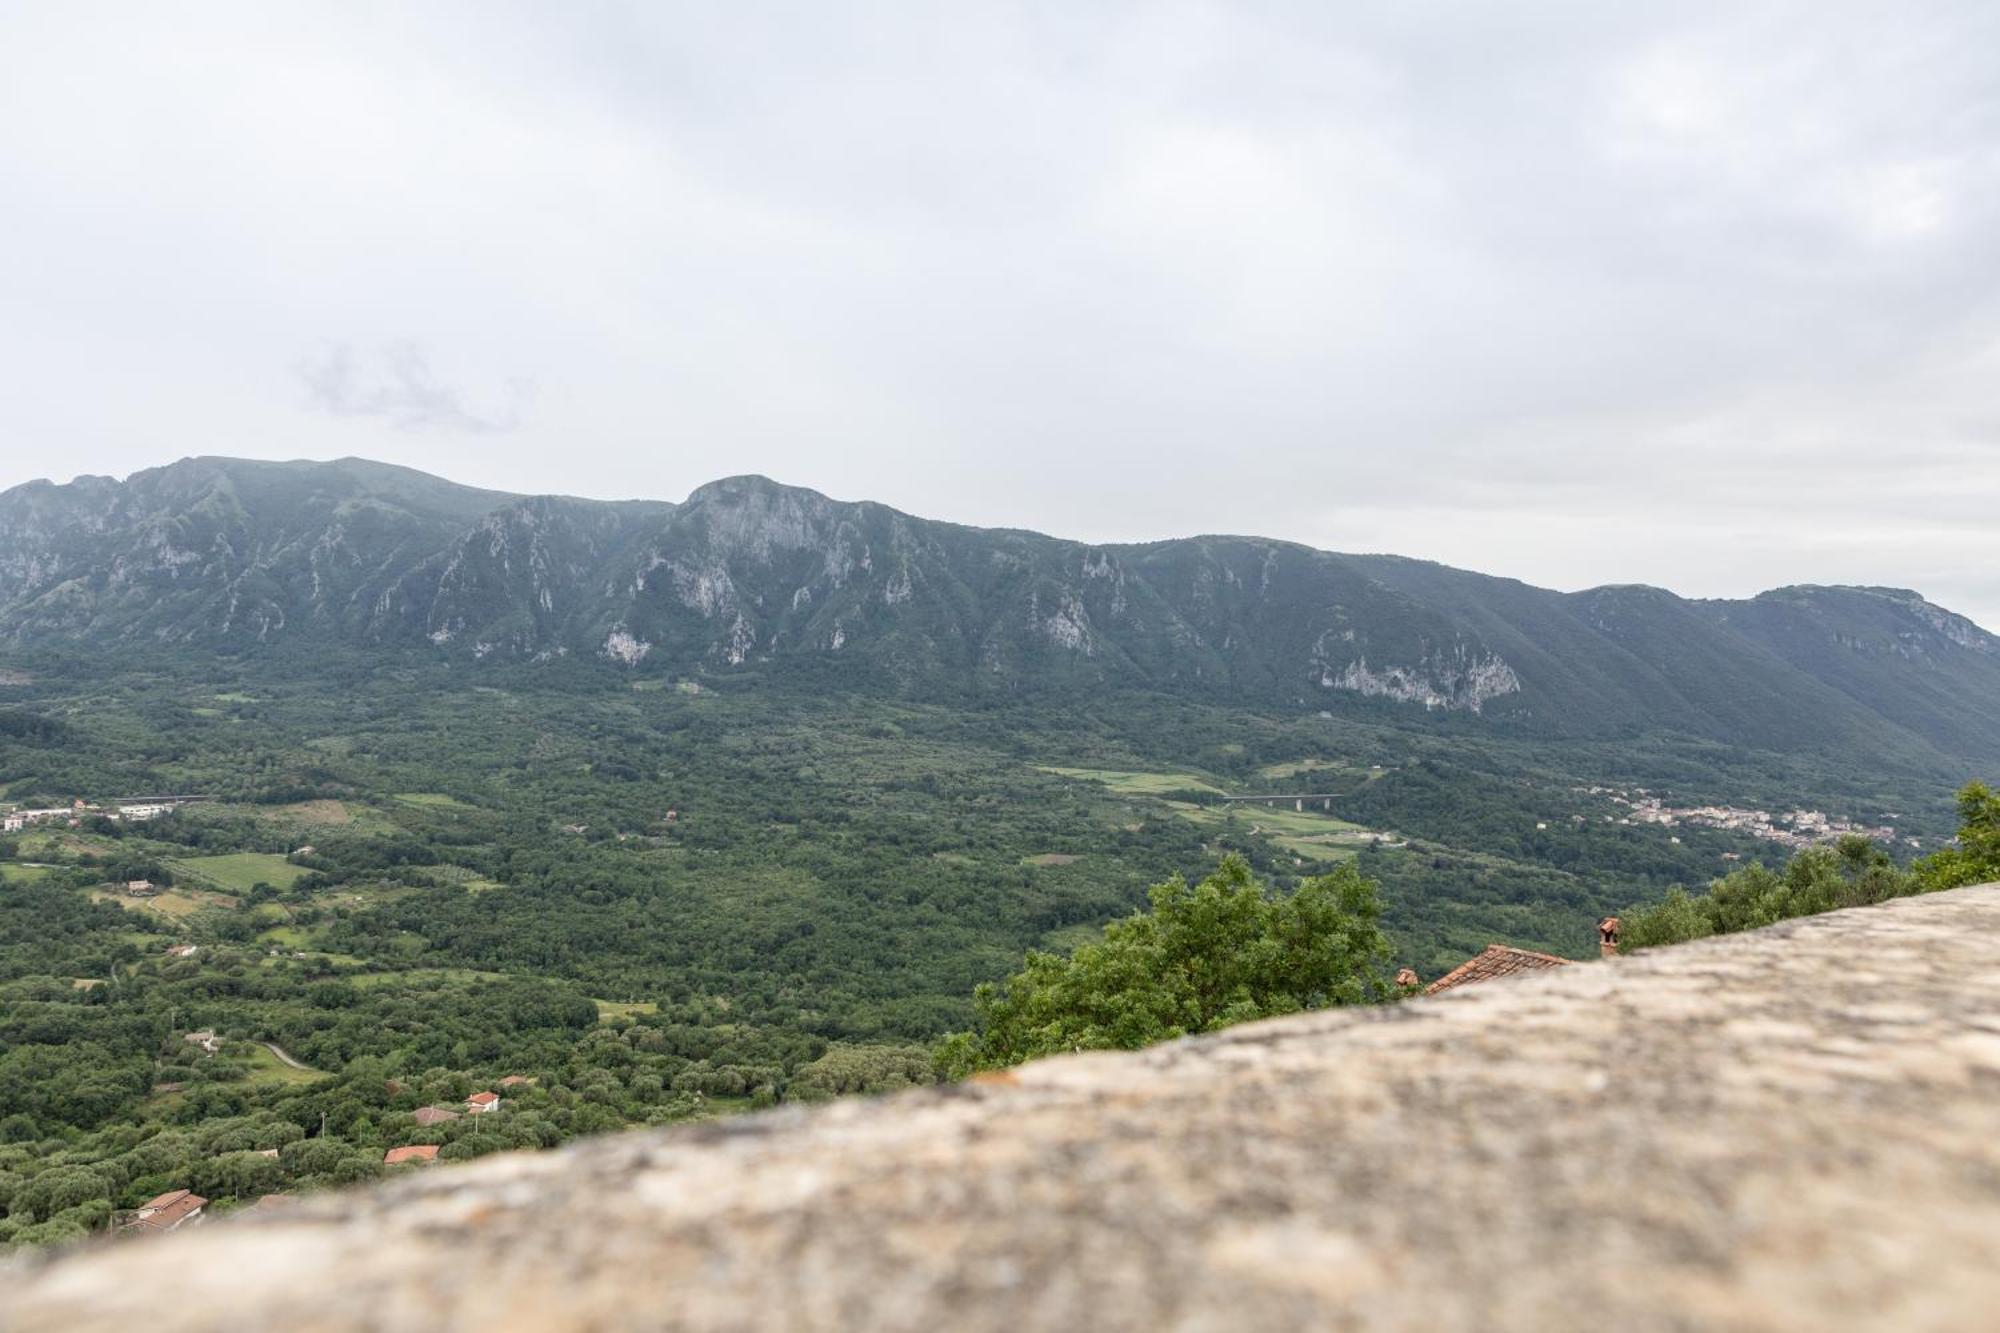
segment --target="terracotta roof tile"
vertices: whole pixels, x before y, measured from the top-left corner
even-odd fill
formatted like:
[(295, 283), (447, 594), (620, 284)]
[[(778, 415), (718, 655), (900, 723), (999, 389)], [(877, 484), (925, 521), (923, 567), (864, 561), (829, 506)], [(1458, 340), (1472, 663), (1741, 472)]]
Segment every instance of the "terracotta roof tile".
[(435, 1160), (439, 1150), (438, 1145), (411, 1145), (390, 1149), (384, 1156), (384, 1163), (390, 1165), (413, 1161), (418, 1162), (429, 1162)]
[(1483, 982), (1520, 972), (1540, 970), (1569, 964), (1571, 960), (1548, 954), (1514, 948), (1506, 945), (1494, 943), (1481, 953), (1427, 986), (1423, 993), (1428, 995), (1465, 985)]
[(171, 1231), (203, 1209), (209, 1200), (183, 1189), (163, 1194), (144, 1204), (139, 1211), (148, 1214), (143, 1217), (135, 1216), (126, 1224), (128, 1228), (149, 1231)]

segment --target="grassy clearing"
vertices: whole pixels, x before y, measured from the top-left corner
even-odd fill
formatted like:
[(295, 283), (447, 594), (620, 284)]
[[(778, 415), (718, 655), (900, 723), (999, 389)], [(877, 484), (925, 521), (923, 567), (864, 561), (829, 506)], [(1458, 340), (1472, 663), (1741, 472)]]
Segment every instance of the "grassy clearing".
[(1234, 806), (1231, 812), (1239, 821), (1256, 824), (1267, 831), (1285, 834), (1307, 836), (1340, 834), (1368, 837), (1370, 832), (1361, 826), (1321, 812), (1295, 810), (1289, 806), (1270, 807), (1245, 803)]
[(417, 807), (459, 810), (474, 810), (478, 808), (448, 794), (435, 792), (394, 793), (394, 799), (399, 802)]
[(451, 885), (476, 893), (502, 887), (501, 883), (482, 876), (476, 871), (466, 867), (453, 865), (428, 867), (426, 873)]
[(205, 891), (173, 888), (147, 898), (133, 898), (120, 891), (109, 889), (87, 890), (87, 896), (98, 901), (111, 902), (131, 912), (150, 914), (179, 924), (200, 911), (235, 906), (235, 901), (227, 896)]
[(1316, 759), (1305, 759), (1268, 765), (1259, 769), (1259, 775), (1264, 778), (1274, 780), (1294, 777), (1313, 772), (1352, 772), (1352, 766), (1335, 761)]
[(268, 883), (281, 890), (288, 889), (308, 872), (304, 868), (291, 864), (283, 856), (271, 853), (236, 853), (232, 854), (175, 860), (168, 863), (178, 876), (184, 874), (233, 893), (247, 893), (258, 883)]
[(251, 1045), (243, 1059), (248, 1068), (251, 1081), (262, 1084), (302, 1085), (317, 1082), (328, 1076), (318, 1071), (298, 1069), (281, 1061), (273, 1052), (261, 1045)]
[(97, 835), (64, 830), (42, 830), (25, 833), (17, 840), (21, 860), (38, 861), (55, 860), (63, 857), (87, 854), (100, 855), (121, 850), (120, 845), (116, 840)]
[(1255, 805), (1206, 806), (1185, 802), (1166, 803), (1179, 816), (1206, 828), (1225, 829), (1240, 835), (1269, 837), (1273, 843), (1302, 860), (1330, 863), (1351, 859), (1378, 834), (1363, 827), (1323, 813), (1297, 811), (1286, 805), (1275, 808)]
[(215, 693), (212, 697), (216, 702), (226, 704), (251, 704), (260, 701), (255, 697), (246, 693), (236, 692)]
[(598, 1007), (600, 1022), (611, 1022), (620, 1018), (632, 1018), (641, 1015), (658, 1013), (658, 1002), (618, 1002), (599, 999), (592, 1000)]
[(51, 868), (44, 866), (13, 863), (0, 864), (0, 882), (15, 884), (33, 884), (41, 882), (49, 876)]
[(1117, 793), (1129, 795), (1157, 795), (1170, 792), (1191, 791), (1225, 794), (1223, 789), (1203, 778), (1189, 773), (1159, 773), (1046, 766), (1039, 770), (1074, 779), (1096, 782)]
[(1044, 853), (1023, 858), (1022, 864), (1038, 867), (1052, 867), (1072, 864), (1082, 858), (1074, 854)]

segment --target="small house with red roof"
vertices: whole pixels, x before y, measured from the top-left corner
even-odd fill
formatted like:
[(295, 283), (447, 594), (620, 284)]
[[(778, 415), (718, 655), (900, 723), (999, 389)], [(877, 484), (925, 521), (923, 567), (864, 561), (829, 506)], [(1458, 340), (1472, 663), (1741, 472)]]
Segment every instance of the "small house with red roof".
[(136, 1209), (124, 1226), (127, 1231), (167, 1233), (200, 1219), (208, 1200), (184, 1188), (156, 1196)]
[(435, 1160), (439, 1151), (439, 1145), (409, 1145), (390, 1149), (386, 1152), (383, 1159), (385, 1165), (396, 1165), (408, 1163), (419, 1165), (427, 1164)]
[(466, 1099), (467, 1112), (476, 1114), (488, 1113), (498, 1110), (502, 1100), (498, 1094), (490, 1091), (481, 1091), (473, 1094)]

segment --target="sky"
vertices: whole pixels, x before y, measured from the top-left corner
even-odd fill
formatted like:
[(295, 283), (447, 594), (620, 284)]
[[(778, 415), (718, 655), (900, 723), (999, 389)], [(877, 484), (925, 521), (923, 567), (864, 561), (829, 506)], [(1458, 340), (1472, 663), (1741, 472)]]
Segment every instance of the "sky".
[(1427, 558), (1565, 589), (1638, 581), (1714, 597), (1809, 581), (1909, 586), (2000, 631), (2000, 4), (1974, 3), (1362, 3), (512, 4), (0, 2), (0, 483), (128, 472), (189, 455), (385, 459), (502, 490), (677, 499), (708, 479), (748, 472), (934, 517), (1110, 542), (1228, 531)]

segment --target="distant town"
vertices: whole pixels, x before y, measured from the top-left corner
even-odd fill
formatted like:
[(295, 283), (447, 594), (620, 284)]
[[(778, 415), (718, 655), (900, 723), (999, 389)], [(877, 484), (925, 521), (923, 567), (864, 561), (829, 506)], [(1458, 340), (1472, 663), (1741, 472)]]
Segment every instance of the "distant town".
[(185, 796), (124, 798), (97, 803), (78, 798), (71, 805), (37, 809), (17, 809), (0, 811), (0, 833), (18, 833), (34, 825), (51, 824), (78, 828), (87, 818), (101, 818), (123, 822), (147, 822), (185, 805), (210, 799), (206, 796), (190, 795)]
[[(1707, 827), (1744, 833), (1794, 849), (1826, 844), (1848, 835), (1859, 835), (1884, 845), (1897, 841), (1897, 830), (1891, 825), (1867, 825), (1827, 815), (1822, 811), (1799, 809), (1777, 815), (1765, 810), (1718, 805), (1675, 807), (1643, 788), (1631, 789), (1597, 786), (1583, 789), (1589, 794), (1603, 797), (1631, 812), (1624, 816), (1607, 815), (1604, 819), (1622, 824)], [(1919, 848), (1922, 842), (1913, 836), (1900, 839), (1910, 848)]]

